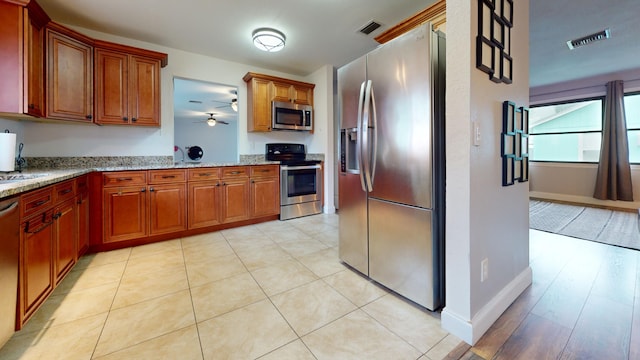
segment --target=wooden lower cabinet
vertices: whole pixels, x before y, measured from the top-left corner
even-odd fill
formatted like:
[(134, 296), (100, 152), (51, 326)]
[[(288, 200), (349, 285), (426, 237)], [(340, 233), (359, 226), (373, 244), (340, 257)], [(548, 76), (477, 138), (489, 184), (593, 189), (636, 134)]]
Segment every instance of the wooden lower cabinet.
[(250, 213), (251, 217), (260, 217), (274, 215), (278, 215), (280, 210), (280, 192), (279, 169), (279, 165), (265, 165), (263, 166), (255, 166), (251, 168), (250, 195)]
[(130, 187), (123, 187), (105, 188), (103, 191), (103, 223), (104, 235), (103, 242), (114, 242), (133, 239), (143, 237), (148, 235), (147, 224), (147, 201), (146, 186), (134, 186)]
[(221, 207), (221, 184), (219, 180), (214, 181), (192, 182), (188, 183), (188, 228), (192, 229), (218, 225), (222, 222)]
[(54, 285), (53, 266), (52, 262), (53, 256), (53, 247), (54, 231), (52, 226), (53, 222), (53, 209), (35, 214), (21, 223), (21, 234), (19, 284), (19, 296), (17, 329), (21, 328), (25, 322), (37, 309), (53, 290)]
[(58, 284), (71, 269), (77, 260), (77, 252), (76, 248), (78, 240), (77, 239), (78, 233), (77, 229), (78, 223), (78, 216), (75, 198), (72, 198), (54, 207), (52, 218), (53, 222), (54, 242), (54, 266), (55, 284)]
[(223, 180), (222, 187), (222, 222), (225, 223), (249, 219), (249, 197), (250, 193), (249, 188), (249, 178), (239, 178), (237, 179), (233, 179)]
[(175, 184), (149, 185), (149, 197), (150, 235), (154, 235), (175, 232), (187, 229), (186, 205), (186, 184)]

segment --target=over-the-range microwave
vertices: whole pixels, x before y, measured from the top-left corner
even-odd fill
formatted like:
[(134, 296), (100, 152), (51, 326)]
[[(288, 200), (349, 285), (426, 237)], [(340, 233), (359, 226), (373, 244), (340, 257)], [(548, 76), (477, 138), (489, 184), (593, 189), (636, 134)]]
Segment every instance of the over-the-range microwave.
[(275, 130), (311, 131), (313, 128), (313, 110), (312, 106), (285, 102), (272, 101), (272, 129)]

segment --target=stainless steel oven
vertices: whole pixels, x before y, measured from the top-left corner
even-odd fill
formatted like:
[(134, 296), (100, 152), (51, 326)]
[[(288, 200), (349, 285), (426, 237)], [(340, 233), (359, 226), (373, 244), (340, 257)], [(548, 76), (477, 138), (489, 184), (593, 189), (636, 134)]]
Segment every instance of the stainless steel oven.
[(280, 169), (281, 173), (280, 179), (281, 209), (280, 219), (283, 220), (322, 212), (321, 202), (322, 198), (322, 185), (321, 164), (309, 164), (307, 165), (281, 165)]
[(306, 159), (306, 148), (304, 144), (281, 143), (271, 143), (266, 145), (266, 149), (265, 158), (269, 161), (279, 161), (281, 165), (280, 182), (280, 192), (281, 202), (280, 219), (284, 220), (309, 215), (321, 213), (322, 209), (323, 184), (322, 179), (322, 168), (320, 160), (310, 160)]

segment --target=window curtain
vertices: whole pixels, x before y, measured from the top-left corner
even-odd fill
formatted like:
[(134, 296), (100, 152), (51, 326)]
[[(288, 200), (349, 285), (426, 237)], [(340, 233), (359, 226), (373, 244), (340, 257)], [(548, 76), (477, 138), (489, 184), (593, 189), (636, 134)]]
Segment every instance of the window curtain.
[(605, 108), (600, 157), (594, 194), (594, 198), (605, 200), (614, 200), (633, 201), (633, 197), (626, 124), (624, 104), (624, 94), (623, 81), (618, 80), (607, 83), (607, 92), (605, 100)]

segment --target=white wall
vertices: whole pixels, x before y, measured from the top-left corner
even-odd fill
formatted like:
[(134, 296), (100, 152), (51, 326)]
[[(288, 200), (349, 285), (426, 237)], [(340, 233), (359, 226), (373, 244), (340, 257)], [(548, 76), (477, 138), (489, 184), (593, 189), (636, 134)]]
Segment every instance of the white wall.
[[(449, 0), (447, 4), (447, 70), (446, 131), (447, 140), (446, 233), (446, 306), (442, 312), (442, 327), (471, 344), (477, 341), (486, 330), (531, 282), (531, 271), (528, 265), (528, 183), (520, 183), (507, 187), (501, 187), (500, 137), (503, 101), (510, 100), (521, 106), (527, 106), (529, 98), (528, 0), (514, 2), (514, 26), (512, 30), (513, 83), (509, 85), (492, 83), (486, 74), (475, 68), (475, 40), (477, 29), (477, 1)], [(480, 126), (481, 140), (479, 147), (472, 144), (472, 124), (474, 120)], [(484, 282), (480, 281), (481, 262), (484, 258), (489, 260), (489, 276)]]
[[(332, 99), (326, 95), (331, 89), (333, 78), (330, 65), (323, 67), (306, 77), (298, 76), (219, 59), (139, 41), (72, 26), (76, 30), (91, 37), (157, 51), (168, 53), (168, 66), (161, 70), (161, 128), (147, 128), (28, 122), (21, 122), (24, 129), (25, 157), (60, 156), (170, 156), (174, 155), (173, 76), (238, 86), (238, 154), (264, 154), (266, 142), (293, 142), (307, 144), (309, 152), (324, 153), (327, 157), (332, 151), (326, 138), (333, 125), (333, 112), (327, 110), (333, 106)], [(241, 78), (249, 71), (283, 77), (296, 80), (315, 83), (314, 103), (317, 107), (315, 113), (315, 134), (289, 132), (247, 133), (246, 85)], [(333, 207), (333, 191), (325, 191), (325, 205)], [(325, 172), (325, 177), (333, 179), (333, 167), (329, 166)]]

